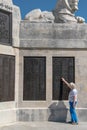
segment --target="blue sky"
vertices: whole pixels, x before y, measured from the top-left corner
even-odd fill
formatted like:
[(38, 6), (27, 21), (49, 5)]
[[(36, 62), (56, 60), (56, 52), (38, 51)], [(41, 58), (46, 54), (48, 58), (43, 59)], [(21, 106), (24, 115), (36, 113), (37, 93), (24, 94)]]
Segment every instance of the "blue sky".
[[(53, 10), (55, 7), (57, 0), (13, 0), (13, 3), (18, 6), (19, 6), (21, 11), (22, 19), (24, 19), (24, 16), (29, 12), (34, 9), (40, 8), (43, 12), (45, 10), (49, 11)], [(77, 16), (80, 16), (85, 18), (87, 23), (87, 0), (79, 0), (79, 6), (78, 4), (79, 8), (79, 9), (76, 13)]]

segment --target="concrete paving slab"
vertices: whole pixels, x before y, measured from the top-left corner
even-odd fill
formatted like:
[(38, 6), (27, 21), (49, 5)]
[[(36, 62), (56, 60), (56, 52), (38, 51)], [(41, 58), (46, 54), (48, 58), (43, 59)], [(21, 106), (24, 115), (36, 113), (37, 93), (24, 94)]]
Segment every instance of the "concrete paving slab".
[(0, 126), (0, 130), (87, 130), (87, 122), (78, 123), (80, 124), (78, 125), (74, 125), (67, 123), (52, 122), (18, 122), (16, 123), (9, 124), (2, 126)]

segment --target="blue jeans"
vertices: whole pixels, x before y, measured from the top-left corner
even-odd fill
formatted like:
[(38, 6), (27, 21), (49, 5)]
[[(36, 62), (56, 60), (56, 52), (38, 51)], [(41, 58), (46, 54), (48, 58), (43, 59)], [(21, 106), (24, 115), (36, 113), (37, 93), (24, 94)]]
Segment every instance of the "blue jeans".
[[(78, 123), (78, 117), (77, 116), (75, 107), (73, 107), (73, 102), (69, 102), (70, 108), (71, 121), (72, 122)], [(75, 102), (75, 106), (77, 103), (78, 102)]]

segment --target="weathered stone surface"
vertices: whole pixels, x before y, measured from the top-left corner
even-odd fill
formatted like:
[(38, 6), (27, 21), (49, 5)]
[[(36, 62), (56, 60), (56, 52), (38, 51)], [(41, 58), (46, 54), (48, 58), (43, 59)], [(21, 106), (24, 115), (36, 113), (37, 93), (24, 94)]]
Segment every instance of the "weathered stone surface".
[(14, 43), (14, 46), (22, 47), (27, 48), (87, 48), (87, 25), (85, 24), (56, 24), (40, 23), (30, 23), (27, 21), (21, 21), (20, 26), (20, 44), (16, 45)]
[[(70, 117), (69, 110), (65, 108), (59, 108), (61, 109), (56, 108), (46, 109), (43, 108), (42, 110), (42, 108), (34, 109), (33, 108), (29, 109), (23, 109), (19, 108), (21, 109), (17, 110), (16, 117), (17, 115), (17, 121), (30, 121), (28, 122), (37, 121), (41, 121), (39, 122), (46, 121), (65, 122), (70, 120)], [(87, 120), (87, 109), (82, 109), (84, 110), (80, 109), (77, 109), (77, 113), (79, 118), (79, 122), (86, 122)]]
[(12, 0), (0, 0), (0, 4), (1, 3), (9, 5), (10, 3), (10, 5), (13, 4)]
[(12, 12), (12, 8), (13, 4), (12, 0), (0, 0), (0, 9), (6, 10), (7, 11)]
[(85, 24), (81, 25), (75, 24), (56, 24), (40, 23), (30, 23), (27, 21), (21, 21), (20, 26), (21, 27), (20, 30), (20, 39), (27, 39), (25, 40), (30, 39), (87, 39), (87, 25)]

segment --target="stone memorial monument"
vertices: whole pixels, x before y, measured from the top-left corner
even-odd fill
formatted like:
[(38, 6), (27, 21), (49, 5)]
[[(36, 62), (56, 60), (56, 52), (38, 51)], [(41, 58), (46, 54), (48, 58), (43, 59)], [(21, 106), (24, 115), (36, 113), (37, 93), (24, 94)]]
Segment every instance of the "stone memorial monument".
[(60, 81), (62, 76), (70, 82), (76, 82), (78, 91), (78, 103), (77, 110), (79, 121), (87, 121), (87, 97), (86, 99), (87, 91), (87, 47), (87, 25), (85, 22), (84, 18), (75, 16), (75, 12), (78, 8), (78, 0), (58, 0), (56, 6), (52, 12), (44, 11), (37, 9), (33, 10), (26, 15), (24, 20), (21, 19), (20, 10), (17, 6), (13, 4), (12, 0), (0, 0), (0, 118), (0, 122), (1, 124), (18, 121), (59, 121), (63, 122), (69, 120), (68, 95), (69, 91), (64, 84)]

